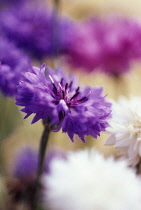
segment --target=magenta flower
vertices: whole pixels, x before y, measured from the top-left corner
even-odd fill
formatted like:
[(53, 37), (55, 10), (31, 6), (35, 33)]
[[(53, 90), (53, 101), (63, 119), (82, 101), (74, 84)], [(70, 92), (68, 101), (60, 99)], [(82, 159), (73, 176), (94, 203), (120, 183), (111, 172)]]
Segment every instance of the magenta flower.
[(108, 125), (107, 120), (110, 114), (111, 110), (110, 111), (111, 104), (105, 101), (105, 96), (102, 96), (103, 88), (92, 88), (88, 87), (84, 88), (80, 88), (77, 84), (76, 79), (72, 76), (68, 79), (66, 75), (59, 69), (55, 72), (50, 68), (49, 68), (44, 65), (41, 68), (33, 67), (33, 73), (29, 72), (25, 73), (24, 78), (20, 82), (16, 99), (16, 104), (25, 107), (21, 110), (27, 114), (25, 117), (26, 118), (32, 114), (35, 113), (32, 124), (41, 119), (48, 120), (51, 126), (57, 126), (57, 129), (53, 131), (58, 131), (61, 127), (63, 132), (67, 133), (72, 141), (73, 141), (74, 134), (77, 134), (81, 140), (85, 142), (84, 137), (86, 135), (91, 135), (95, 138), (100, 135), (100, 131), (105, 131), (105, 129)]
[[(74, 25), (74, 29), (73, 30), (74, 32), (72, 36), (71, 43), (69, 47), (67, 61), (68, 63), (77, 68), (81, 68), (89, 72), (90, 71), (94, 70), (101, 62), (101, 48), (96, 38), (92, 32), (92, 29), (89, 23), (87, 22), (82, 23)], [(97, 23), (97, 21), (94, 22)]]
[(89, 72), (90, 72), (96, 69), (100, 69), (100, 70), (113, 75), (121, 74), (129, 71), (131, 66), (132, 62), (137, 60), (141, 60), (141, 24), (137, 21), (132, 19), (124, 18), (113, 17), (109, 17), (105, 19), (99, 18), (92, 18), (87, 21), (83, 22), (75, 28), (73, 36), (71, 40), (71, 44), (69, 50), (69, 61), (73, 66), (82, 68)]

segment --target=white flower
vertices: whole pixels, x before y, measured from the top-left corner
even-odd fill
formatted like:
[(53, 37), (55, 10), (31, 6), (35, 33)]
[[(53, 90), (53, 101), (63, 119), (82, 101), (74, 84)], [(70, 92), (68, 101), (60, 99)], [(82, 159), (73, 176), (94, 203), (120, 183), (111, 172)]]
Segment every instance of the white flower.
[(94, 150), (89, 151), (85, 150), (84, 151), (70, 152), (67, 160), (57, 160), (57, 159), (52, 162), (51, 173), (50, 175), (44, 175), (42, 181), (44, 188), (44, 202), (46, 209), (53, 210), (141, 210), (141, 183), (139, 179), (132, 170), (126, 167), (126, 163), (123, 161), (118, 162), (113, 160), (112, 158), (104, 159), (104, 157)]
[(113, 144), (115, 148), (119, 148), (119, 154), (123, 157), (127, 158), (130, 166), (136, 166), (139, 162), (141, 154), (141, 98), (139, 97), (134, 97), (130, 99), (130, 100), (126, 98), (122, 98), (117, 102), (113, 102), (112, 111), (112, 119), (109, 120), (109, 123), (110, 127), (106, 129), (111, 135), (105, 144), (108, 145)]

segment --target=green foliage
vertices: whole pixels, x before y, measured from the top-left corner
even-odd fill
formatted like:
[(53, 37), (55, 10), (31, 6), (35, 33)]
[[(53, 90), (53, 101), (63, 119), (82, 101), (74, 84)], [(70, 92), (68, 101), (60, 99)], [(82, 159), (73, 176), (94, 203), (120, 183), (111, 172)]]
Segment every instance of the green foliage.
[(0, 140), (2, 140), (9, 136), (15, 129), (20, 123), (21, 121), (21, 116), (17, 106), (16, 107), (14, 99), (8, 98), (4, 98), (1, 94), (0, 97)]

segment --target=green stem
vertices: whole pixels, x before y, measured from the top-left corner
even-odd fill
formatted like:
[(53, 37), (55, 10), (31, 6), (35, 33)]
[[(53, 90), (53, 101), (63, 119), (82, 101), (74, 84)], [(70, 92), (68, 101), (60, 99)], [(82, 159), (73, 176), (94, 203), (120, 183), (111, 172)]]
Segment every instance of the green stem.
[(136, 166), (136, 174), (139, 175), (141, 174), (141, 158), (139, 162)]
[(54, 1), (55, 8), (58, 14), (60, 11), (60, 0), (54, 0)]
[(49, 139), (49, 135), (51, 131), (51, 129), (49, 125), (50, 124), (44, 124), (44, 129), (41, 139), (39, 149), (39, 161), (37, 175), (36, 183), (34, 192), (33, 198), (31, 202), (31, 210), (35, 210), (38, 209), (38, 196), (40, 188), (40, 178), (42, 174), (44, 167), (44, 162), (46, 150), (47, 144)]
[(128, 95), (129, 90), (127, 89), (129, 88), (124, 76), (116, 74), (114, 75), (113, 76), (115, 87), (115, 97), (114, 95), (115, 100), (118, 100), (120, 96), (120, 95), (125, 96), (127, 97)]
[(49, 125), (48, 124), (44, 124), (44, 129), (40, 143), (39, 154), (39, 161), (38, 170), (37, 177), (39, 178), (43, 171), (44, 164), (44, 160), (46, 151), (47, 144), (49, 139), (49, 135), (51, 131), (51, 129)]

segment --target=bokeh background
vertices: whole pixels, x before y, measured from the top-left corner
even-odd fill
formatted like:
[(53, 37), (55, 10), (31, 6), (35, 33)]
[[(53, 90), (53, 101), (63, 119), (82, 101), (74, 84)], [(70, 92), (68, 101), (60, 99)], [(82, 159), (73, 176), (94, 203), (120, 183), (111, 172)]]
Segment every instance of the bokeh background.
[[(31, 125), (32, 116), (25, 120), (23, 120), (24, 114), (20, 113), (20, 108), (15, 106), (15, 101), (11, 99), (0, 96), (0, 137), (1, 141), (0, 154), (1, 159), (3, 162), (6, 173), (10, 173), (14, 158), (21, 147), (31, 146), (37, 148), (38, 148), (40, 139), (43, 129), (42, 122), (40, 121), (35, 124)], [(122, 17), (131, 17), (139, 19), (141, 22), (141, 1), (137, 0), (98, 0), (100, 1), (92, 0), (60, 0), (61, 4), (59, 9), (60, 14), (70, 15), (70, 17), (79, 21), (86, 18), (90, 16), (103, 17), (115, 14)], [(108, 76), (103, 73), (91, 73), (89, 74), (82, 71), (73, 71), (79, 78), (80, 83), (87, 85), (102, 86), (104, 87), (104, 93), (108, 94), (107, 99), (117, 99), (121, 94), (128, 97), (133, 95), (137, 96), (141, 96), (141, 89), (140, 85), (141, 77), (141, 63), (133, 63), (132, 68), (130, 72), (120, 77), (118, 82), (113, 78)], [(98, 139), (94, 139), (91, 137), (87, 137), (85, 145), (81, 140), (76, 137), (75, 139), (75, 143), (72, 143), (68, 136), (60, 131), (59, 133), (52, 133), (50, 137), (49, 143), (49, 147), (55, 146), (56, 147), (60, 147), (66, 150), (70, 150), (79, 149), (87, 147), (95, 147), (99, 150), (103, 152), (106, 156), (117, 153), (111, 146), (104, 146), (104, 143), (109, 134), (102, 134)], [(67, 71), (71, 71), (71, 68), (68, 66), (62, 66)], [(52, 0), (46, 2), (46, 4), (52, 5)], [(35, 63), (39, 66), (41, 64)]]

